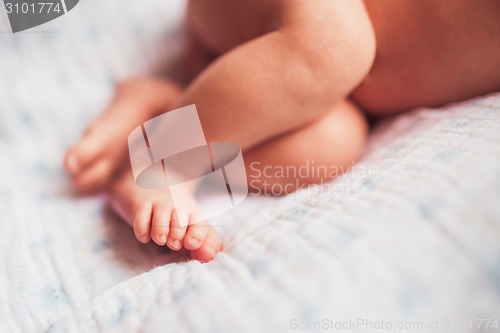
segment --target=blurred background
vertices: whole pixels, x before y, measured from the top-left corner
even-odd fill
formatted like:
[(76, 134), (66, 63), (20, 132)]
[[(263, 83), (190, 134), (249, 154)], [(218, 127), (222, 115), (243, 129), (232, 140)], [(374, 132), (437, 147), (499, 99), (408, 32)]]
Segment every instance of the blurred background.
[(83, 0), (72, 10), (54, 21), (13, 35), (4, 8), (0, 8), (0, 332), (201, 332), (374, 331), (497, 332), (500, 315), (500, 99), (499, 93), (435, 110), (423, 109), (383, 121), (374, 128), (364, 159), (349, 173), (322, 187), (315, 187), (283, 198), (251, 197), (240, 207), (212, 221), (224, 234), (224, 251), (206, 265), (157, 247), (139, 245), (131, 230), (105, 209), (106, 194), (86, 198), (75, 195), (61, 162), (65, 150), (80, 137), (86, 125), (101, 111), (111, 97), (117, 81), (134, 73), (147, 73), (173, 61), (183, 44), (180, 26), (185, 2), (180, 0)]

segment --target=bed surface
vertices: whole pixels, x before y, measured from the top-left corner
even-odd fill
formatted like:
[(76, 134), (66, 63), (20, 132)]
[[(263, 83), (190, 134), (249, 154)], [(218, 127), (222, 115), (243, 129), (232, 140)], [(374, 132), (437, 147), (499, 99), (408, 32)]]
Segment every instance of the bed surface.
[[(175, 53), (178, 42), (172, 32), (182, 11), (183, 1), (85, 0), (64, 17), (28, 32), (0, 36), (0, 332), (278, 332), (295, 331), (293, 326), (326, 319), (339, 323), (357, 319), (422, 322), (426, 326), (429, 320), (499, 318), (500, 312), (500, 93), (436, 109), (420, 109), (381, 123), (374, 131), (364, 158), (350, 173), (326, 185), (281, 198), (249, 197), (240, 207), (211, 221), (224, 235), (224, 252), (205, 265), (154, 246), (142, 246), (134, 239), (132, 231), (104, 208), (105, 196), (85, 198), (75, 196), (61, 163), (64, 150), (80, 136), (86, 124), (104, 108), (118, 79), (146, 69), (151, 63)], [(8, 30), (5, 12), (0, 11), (0, 29)], [(460, 324), (453, 332), (467, 332), (467, 326)]]

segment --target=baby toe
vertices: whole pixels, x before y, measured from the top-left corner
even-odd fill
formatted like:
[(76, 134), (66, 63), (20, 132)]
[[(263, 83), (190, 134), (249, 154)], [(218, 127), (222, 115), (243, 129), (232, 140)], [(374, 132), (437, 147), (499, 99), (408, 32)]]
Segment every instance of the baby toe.
[(137, 239), (142, 243), (147, 244), (151, 239), (151, 225), (152, 205), (148, 203), (143, 203), (133, 209), (133, 219), (132, 224), (134, 233)]
[(151, 236), (154, 242), (158, 245), (162, 246), (166, 244), (169, 231), (171, 214), (172, 214), (171, 208), (162, 204), (155, 204), (153, 210), (153, 214), (151, 230)]
[(187, 230), (188, 222), (188, 215), (182, 211), (178, 210), (173, 210), (171, 215), (170, 228), (167, 243), (168, 247), (173, 250), (179, 250), (182, 246), (182, 242)]
[(101, 149), (99, 144), (92, 139), (85, 137), (78, 143), (68, 150), (64, 159), (64, 164), (66, 169), (70, 174), (75, 175), (83, 171), (93, 162), (100, 156)]
[(96, 192), (103, 189), (110, 180), (113, 171), (111, 162), (107, 159), (103, 159), (93, 164), (87, 169), (73, 177), (73, 183), (80, 191), (85, 192)]
[(189, 250), (196, 250), (200, 248), (205, 241), (209, 230), (209, 226), (206, 220), (202, 220), (200, 215), (195, 213), (190, 215), (190, 222), (185, 236), (183, 242), (184, 247)]
[(214, 229), (210, 228), (206, 237), (205, 241), (199, 249), (191, 251), (191, 257), (202, 262), (207, 262), (213, 260), (217, 253), (222, 250), (222, 242), (219, 236)]

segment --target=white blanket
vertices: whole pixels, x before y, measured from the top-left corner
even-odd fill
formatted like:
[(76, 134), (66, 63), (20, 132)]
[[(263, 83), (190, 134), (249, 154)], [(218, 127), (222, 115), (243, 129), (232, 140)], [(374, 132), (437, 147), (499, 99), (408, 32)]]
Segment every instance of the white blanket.
[(418, 110), (382, 123), (372, 134), (365, 157), (350, 173), (321, 188), (315, 188), (281, 198), (250, 197), (236, 209), (212, 221), (224, 235), (224, 251), (212, 262), (203, 264), (152, 245), (139, 245), (129, 228), (104, 209), (104, 197), (81, 198), (74, 195), (61, 163), (64, 150), (79, 137), (88, 122), (105, 107), (117, 79), (141, 70), (174, 53), (179, 42), (167, 33), (177, 23), (183, 8), (183, 1), (82, 0), (76, 8), (57, 20), (24, 33), (9, 34), (6, 13), (0, 8), (0, 143), (0, 332), (283, 332), (308, 326), (348, 332), (376, 330), (374, 325), (400, 331), (401, 324), (425, 330), (444, 331), (446, 320), (456, 320), (454, 332), (466, 332), (481, 319), (500, 319), (500, 94), (481, 98), (437, 110)]

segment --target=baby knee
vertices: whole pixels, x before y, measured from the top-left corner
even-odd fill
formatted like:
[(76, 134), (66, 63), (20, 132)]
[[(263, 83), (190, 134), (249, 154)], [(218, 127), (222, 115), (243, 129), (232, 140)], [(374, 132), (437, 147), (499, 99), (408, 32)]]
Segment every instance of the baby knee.
[(329, 142), (328, 146), (330, 151), (326, 152), (325, 154), (329, 160), (328, 164), (346, 167), (351, 166), (359, 159), (363, 152), (366, 144), (368, 133), (368, 125), (365, 116), (358, 107), (349, 101), (342, 101), (330, 112), (326, 114), (321, 124), (321, 132), (324, 137), (323, 142)]
[[(320, 6), (312, 13), (316, 16), (308, 20), (298, 19), (290, 20), (289, 25), (283, 29), (289, 40), (293, 41), (298, 59), (302, 59), (309, 74), (301, 77), (307, 79), (300, 88), (310, 87), (316, 93), (315, 97), (319, 97), (327, 103), (334, 103), (344, 98), (357, 87), (369, 73), (375, 60), (376, 48), (376, 42), (375, 33), (369, 17), (362, 1), (330, 2), (326, 4), (328, 8), (318, 13)], [(321, 17), (326, 13), (335, 17), (326, 18)]]

